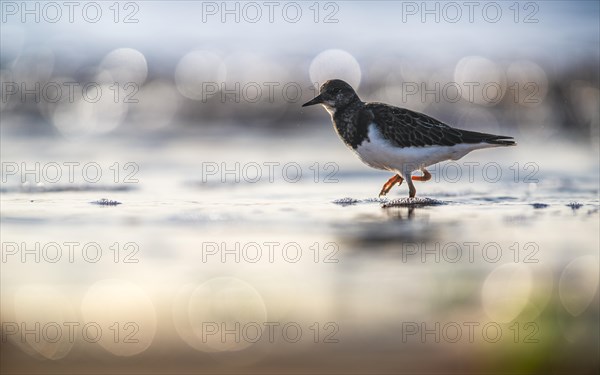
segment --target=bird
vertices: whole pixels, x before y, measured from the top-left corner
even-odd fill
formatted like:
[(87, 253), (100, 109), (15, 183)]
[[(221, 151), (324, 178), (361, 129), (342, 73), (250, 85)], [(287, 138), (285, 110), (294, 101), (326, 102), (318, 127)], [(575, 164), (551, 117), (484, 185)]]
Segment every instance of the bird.
[[(304, 107), (320, 104), (329, 112), (336, 132), (343, 142), (367, 165), (373, 168), (395, 173), (382, 187), (378, 197), (384, 197), (396, 184), (400, 186), (405, 180), (409, 188), (409, 198), (415, 198), (416, 190), (413, 181), (427, 181), (431, 179), (431, 173), (425, 168), (446, 160), (457, 160), (474, 150), (494, 147), (515, 146), (514, 137), (496, 135), (454, 128), (428, 115), (403, 108), (377, 102), (362, 102), (351, 85), (340, 79), (330, 79), (320, 87), (318, 96), (302, 105)], [(412, 175), (417, 171), (421, 171), (421, 175)]]

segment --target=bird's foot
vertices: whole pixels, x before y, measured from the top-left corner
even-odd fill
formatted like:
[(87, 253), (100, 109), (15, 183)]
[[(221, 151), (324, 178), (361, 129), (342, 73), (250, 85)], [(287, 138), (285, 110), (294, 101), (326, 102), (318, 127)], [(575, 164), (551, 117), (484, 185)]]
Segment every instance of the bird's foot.
[(379, 194), (379, 197), (385, 196), (392, 188), (397, 182), (399, 187), (403, 183), (403, 178), (399, 175), (395, 175), (389, 179), (383, 186)]
[(421, 176), (412, 176), (412, 180), (415, 181), (420, 181), (424, 182), (430, 180), (432, 176), (431, 175), (426, 169), (422, 169), (423, 175)]

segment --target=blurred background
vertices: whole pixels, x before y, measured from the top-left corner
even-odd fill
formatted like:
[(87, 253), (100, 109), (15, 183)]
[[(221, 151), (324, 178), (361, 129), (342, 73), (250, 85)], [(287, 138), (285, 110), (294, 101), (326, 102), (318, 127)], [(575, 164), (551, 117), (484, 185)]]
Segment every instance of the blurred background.
[[(600, 5), (595, 1), (438, 2), (384, 1), (262, 2), (144, 1), (86, 2), (0, 1), (0, 124), (2, 171), (1, 204), (2, 373), (477, 373), (597, 373), (599, 365), (599, 271)], [(417, 185), (419, 195), (433, 198), (440, 206), (384, 208), (376, 196), (389, 174), (364, 167), (337, 138), (327, 113), (321, 108), (300, 108), (330, 78), (346, 79), (364, 101), (381, 101), (425, 113), (459, 128), (515, 136), (518, 147), (474, 152), (457, 163), (443, 163), (432, 171), (434, 181)], [(406, 196), (406, 185), (392, 190), (389, 199)]]
[(254, 128), (284, 129), (315, 126), (323, 114), (313, 110), (305, 114), (297, 106), (315, 96), (314, 85), (336, 76), (351, 82), (364, 100), (389, 102), (450, 120), (457, 125), (510, 131), (512, 135), (534, 136), (538, 140), (584, 139), (593, 144), (598, 139), (598, 4), (592, 1), (499, 4), (482, 2), (469, 5), (439, 2), (368, 2), (284, 3), (266, 4), (251, 2), (171, 2), (151, 1), (108, 4), (82, 3), (67, 7), (37, 2), (18, 4), (3, 1), (1, 77), (3, 84), (2, 112), (4, 133), (49, 134), (66, 137), (102, 135), (128, 131), (146, 134), (158, 131), (177, 133), (182, 127), (193, 128), (251, 123)]

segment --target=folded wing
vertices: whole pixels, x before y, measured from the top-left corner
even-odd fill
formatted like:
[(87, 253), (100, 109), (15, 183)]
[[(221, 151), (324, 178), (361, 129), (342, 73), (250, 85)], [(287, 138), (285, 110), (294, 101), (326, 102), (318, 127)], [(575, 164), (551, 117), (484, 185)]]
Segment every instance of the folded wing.
[(451, 146), (463, 143), (471, 144), (484, 143), (502, 146), (516, 145), (512, 137), (489, 134), (453, 128), (436, 119), (429, 116), (406, 109), (391, 106), (381, 103), (368, 103), (362, 111), (366, 111), (359, 116), (359, 121), (363, 122), (368, 121), (376, 124), (383, 136), (391, 141), (394, 145), (399, 147), (443, 146)]

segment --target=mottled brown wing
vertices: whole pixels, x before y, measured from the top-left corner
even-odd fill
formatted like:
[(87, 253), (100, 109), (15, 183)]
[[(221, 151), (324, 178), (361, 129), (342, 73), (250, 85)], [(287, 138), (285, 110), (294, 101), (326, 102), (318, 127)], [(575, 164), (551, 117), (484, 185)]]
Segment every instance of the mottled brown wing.
[(451, 146), (462, 143), (486, 143), (504, 145), (513, 145), (512, 137), (500, 136), (453, 128), (436, 119), (429, 116), (406, 109), (391, 106), (381, 103), (370, 103), (365, 106), (365, 110), (373, 114), (372, 121), (377, 125), (383, 136), (399, 147), (445, 146)]

